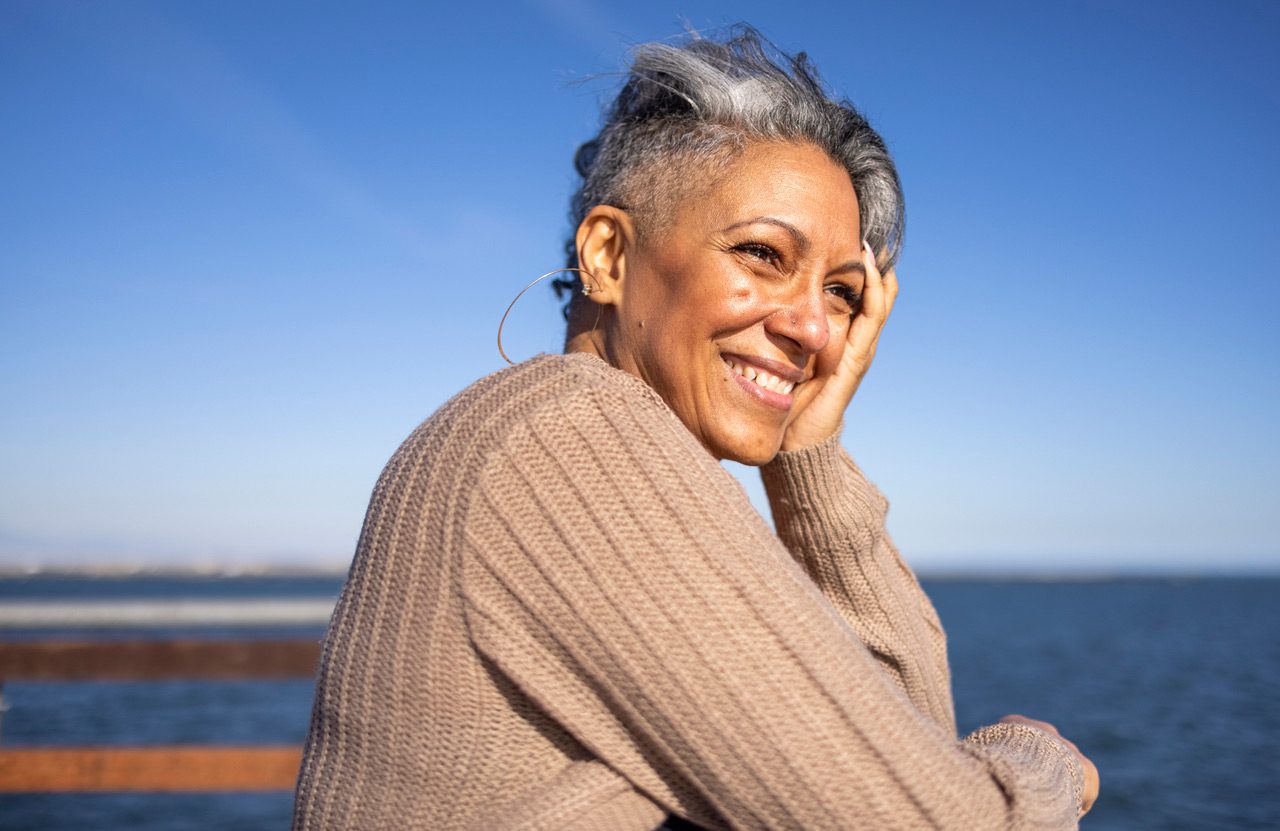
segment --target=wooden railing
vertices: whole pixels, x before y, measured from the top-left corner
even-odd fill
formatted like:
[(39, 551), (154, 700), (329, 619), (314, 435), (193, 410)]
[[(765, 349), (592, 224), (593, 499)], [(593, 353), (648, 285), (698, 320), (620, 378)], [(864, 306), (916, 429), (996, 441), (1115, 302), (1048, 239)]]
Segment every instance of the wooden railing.
[[(299, 746), (170, 746), (166, 747), (45, 747), (0, 749), (0, 792), (173, 792), (264, 791), (293, 789), (302, 753)], [(177, 640), (173, 641), (73, 641), (0, 643), (0, 683), (26, 681), (40, 682), (194, 680), (270, 680), (314, 678), (320, 647), (315, 640), (229, 641)]]

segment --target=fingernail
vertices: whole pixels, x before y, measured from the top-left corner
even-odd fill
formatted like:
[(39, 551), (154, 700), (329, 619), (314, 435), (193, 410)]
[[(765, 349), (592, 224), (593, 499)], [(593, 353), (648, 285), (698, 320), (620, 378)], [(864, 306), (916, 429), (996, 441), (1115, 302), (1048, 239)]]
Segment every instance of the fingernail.
[(864, 239), (863, 242), (863, 249), (874, 261), (875, 255), (868, 241)]

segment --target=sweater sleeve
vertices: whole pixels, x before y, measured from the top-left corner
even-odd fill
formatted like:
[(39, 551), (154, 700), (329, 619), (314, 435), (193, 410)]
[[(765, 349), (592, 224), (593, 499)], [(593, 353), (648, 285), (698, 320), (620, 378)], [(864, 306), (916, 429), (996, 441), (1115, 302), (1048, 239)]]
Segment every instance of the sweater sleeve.
[(761, 472), (779, 536), (792, 555), (855, 632), (882, 667), (922, 712), (953, 734), (956, 730), (944, 633), (936, 611), (884, 528), (888, 502), (841, 448), (838, 435), (806, 449), (779, 453)]
[(741, 490), (655, 396), (638, 398), (602, 383), (567, 392), (512, 429), (479, 476), (464, 520), (459, 585), (473, 642), (481, 655), (619, 776), (665, 808), (706, 826), (736, 828), (1074, 828), (1081, 770), (1051, 736), (1029, 729), (962, 743), (915, 707), (746, 502)]

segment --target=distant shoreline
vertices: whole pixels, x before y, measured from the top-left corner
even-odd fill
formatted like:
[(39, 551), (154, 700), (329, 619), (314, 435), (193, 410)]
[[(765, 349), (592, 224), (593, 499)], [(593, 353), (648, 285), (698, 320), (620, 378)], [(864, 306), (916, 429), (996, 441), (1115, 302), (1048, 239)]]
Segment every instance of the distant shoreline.
[[(146, 565), (124, 564), (27, 566), (0, 564), (0, 579), (19, 579), (33, 577), (60, 577), (86, 579), (180, 578), (185, 579), (274, 578), (342, 578), (347, 574), (349, 563), (312, 566), (284, 564), (240, 565)], [(962, 581), (1015, 582), (1098, 582), (1140, 580), (1262, 579), (1280, 578), (1280, 566), (1215, 570), (1199, 569), (1117, 569), (1109, 571), (1082, 569), (1078, 571), (1048, 568), (1043, 570), (976, 567), (970, 568), (935, 570), (923, 569), (917, 573), (921, 580), (939, 582)]]
[(236, 577), (344, 577), (349, 569), (349, 563), (313, 566), (271, 564), (251, 566), (225, 565), (194, 566), (174, 565), (159, 566), (124, 564), (28, 566), (0, 565), (0, 579), (40, 576), (60, 576), (86, 578), (133, 578), (146, 577), (169, 578), (206, 578), (214, 579)]

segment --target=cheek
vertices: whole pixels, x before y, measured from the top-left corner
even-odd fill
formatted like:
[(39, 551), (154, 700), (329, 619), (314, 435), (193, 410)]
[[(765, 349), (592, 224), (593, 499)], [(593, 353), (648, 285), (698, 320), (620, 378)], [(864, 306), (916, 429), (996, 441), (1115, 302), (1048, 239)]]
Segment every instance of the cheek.
[(851, 318), (847, 315), (840, 315), (829, 318), (830, 337), (826, 347), (816, 356), (817, 362), (815, 374), (819, 376), (827, 376), (836, 371), (843, 355), (851, 324)]
[(769, 301), (759, 280), (737, 268), (730, 268), (721, 263), (713, 262), (683, 275), (683, 282), (678, 300), (683, 310), (705, 322), (726, 318), (733, 319), (748, 317), (758, 313)]
[(735, 336), (761, 322), (773, 308), (751, 285), (729, 283), (715, 274), (716, 279), (707, 279), (694, 291), (687, 292), (667, 309), (667, 320), (679, 325), (678, 338), (686, 348), (700, 349), (721, 338)]

